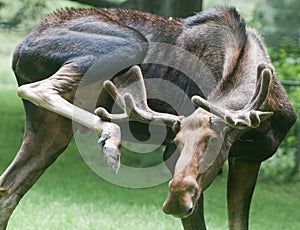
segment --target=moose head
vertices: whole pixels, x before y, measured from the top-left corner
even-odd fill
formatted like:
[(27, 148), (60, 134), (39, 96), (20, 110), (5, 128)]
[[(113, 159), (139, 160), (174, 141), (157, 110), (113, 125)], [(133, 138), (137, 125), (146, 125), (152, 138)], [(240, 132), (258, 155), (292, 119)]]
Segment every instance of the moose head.
[[(117, 104), (123, 109), (124, 113), (120, 114), (111, 114), (101, 107), (96, 109), (96, 114), (103, 120), (117, 121), (130, 120), (138, 121), (144, 123), (154, 122), (161, 124), (162, 121), (175, 132), (177, 133), (174, 142), (180, 152), (180, 156), (176, 164), (175, 171), (172, 179), (169, 184), (169, 192), (166, 200), (163, 205), (163, 212), (183, 219), (193, 213), (197, 202), (202, 192), (207, 188), (214, 178), (228, 156), (228, 151), (236, 136), (245, 130), (258, 127), (262, 121), (271, 116), (273, 112), (265, 112), (257, 110), (267, 98), (269, 91), (269, 86), (272, 80), (273, 71), (272, 67), (266, 64), (260, 64), (257, 69), (257, 76), (256, 89), (253, 95), (243, 109), (236, 111), (230, 111), (223, 108), (196, 95), (191, 98), (192, 102), (197, 108), (192, 114), (186, 117), (156, 112), (148, 107), (146, 91), (141, 70), (138, 66), (134, 66), (124, 74), (115, 77), (112, 81), (108, 80), (104, 82), (104, 87)], [(100, 138), (100, 145), (103, 145), (105, 138)], [(114, 162), (114, 158), (107, 161)]]

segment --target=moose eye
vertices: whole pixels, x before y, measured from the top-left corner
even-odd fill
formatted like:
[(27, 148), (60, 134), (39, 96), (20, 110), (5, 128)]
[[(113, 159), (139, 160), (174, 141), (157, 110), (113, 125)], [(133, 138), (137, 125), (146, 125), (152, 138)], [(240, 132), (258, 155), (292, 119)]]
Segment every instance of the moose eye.
[(187, 190), (190, 194), (192, 198), (198, 197), (197, 196), (199, 189), (198, 190), (197, 185), (193, 184), (189, 184), (187, 188)]

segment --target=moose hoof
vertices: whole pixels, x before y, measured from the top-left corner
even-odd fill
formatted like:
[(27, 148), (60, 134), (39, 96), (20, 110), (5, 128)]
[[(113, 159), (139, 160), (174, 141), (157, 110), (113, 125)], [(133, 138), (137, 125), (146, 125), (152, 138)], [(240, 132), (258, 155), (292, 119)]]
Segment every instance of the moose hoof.
[(109, 141), (110, 136), (108, 133), (104, 133), (99, 139), (97, 145), (98, 145), (98, 149), (104, 153), (104, 157), (108, 166), (109, 170), (114, 174), (116, 174), (118, 171), (120, 167), (120, 152), (118, 146), (114, 147), (113, 144), (114, 143), (109, 143), (108, 139)]
[(97, 143), (98, 149), (101, 151), (102, 150), (104, 145), (105, 145), (105, 141), (111, 136), (107, 133), (106, 133), (102, 134), (102, 135), (99, 139)]
[(106, 146), (103, 147), (104, 157), (107, 163), (109, 169), (113, 174), (117, 174), (118, 171), (120, 167), (120, 155), (119, 151), (114, 148)]

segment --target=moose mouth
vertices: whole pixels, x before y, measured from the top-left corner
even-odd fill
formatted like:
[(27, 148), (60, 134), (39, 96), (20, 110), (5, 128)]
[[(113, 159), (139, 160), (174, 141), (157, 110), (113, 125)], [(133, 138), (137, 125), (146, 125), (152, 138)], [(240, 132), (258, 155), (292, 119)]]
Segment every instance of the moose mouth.
[[(200, 196), (201, 192), (197, 184), (196, 180), (195, 180), (190, 176), (189, 176), (182, 181), (184, 185), (184, 189), (180, 188), (180, 189), (177, 188), (169, 190), (169, 193), (162, 207), (164, 213), (167, 214), (172, 215), (175, 217), (183, 219), (188, 217), (193, 214), (197, 205), (197, 202)], [(172, 181), (170, 183), (171, 187), (177, 184)]]
[(162, 209), (165, 214), (171, 215), (177, 218), (183, 219), (188, 217), (192, 215), (194, 212), (197, 206), (197, 202), (196, 204), (190, 203), (189, 205), (179, 208), (182, 210), (178, 210), (178, 208), (175, 212), (175, 209), (169, 207), (167, 202), (164, 202)]
[(194, 208), (190, 208), (185, 214), (172, 214), (174, 217), (182, 219), (186, 218), (193, 214), (194, 210)]

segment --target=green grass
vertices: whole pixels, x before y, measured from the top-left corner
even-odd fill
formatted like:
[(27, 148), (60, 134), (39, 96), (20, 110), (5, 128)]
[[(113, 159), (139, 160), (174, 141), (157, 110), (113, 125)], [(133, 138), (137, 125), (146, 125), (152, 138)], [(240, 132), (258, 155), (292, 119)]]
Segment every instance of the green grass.
[(73, 144), (72, 144), (68, 150), (46, 173), (20, 204), (13, 216), (8, 229), (25, 229), (21, 226), (26, 226), (30, 229), (136, 229), (170, 229), (178, 220), (162, 215), (159, 207), (163, 201), (165, 191), (163, 187), (141, 190), (137, 190), (121, 188), (104, 181), (91, 172), (85, 165), (81, 159)]
[[(69, 147), (61, 156), (46, 172), (30, 191), (23, 198), (13, 214), (9, 223), (8, 229), (83, 229), (167, 229), (181, 229), (180, 220), (162, 213), (161, 206), (167, 194), (167, 183), (149, 189), (132, 189), (120, 187), (109, 183), (95, 175), (84, 163), (73, 140)], [(300, 221), (298, 212), (300, 201), (300, 181), (296, 179), (286, 183), (267, 180), (263, 177), (258, 183), (252, 205), (250, 221), (250, 229), (282, 229), (295, 230), (300, 229)], [(15, 93), (15, 89), (7, 89), (1, 86), (0, 95), (0, 111), (1, 117), (0, 128), (0, 171), (5, 170), (19, 148), (22, 138), (24, 117), (21, 103)], [(226, 204), (226, 173), (218, 177), (211, 187), (205, 192), (205, 210), (208, 229), (227, 229)]]
[(21, 35), (15, 35), (14, 33), (3, 30), (0, 30), (0, 86), (1, 88), (6, 87), (4, 88), (11, 87), (16, 87), (16, 81), (14, 80), (13, 73), (11, 69), (11, 65), (12, 55), (15, 48), (19, 41), (21, 41), (22, 37)]

